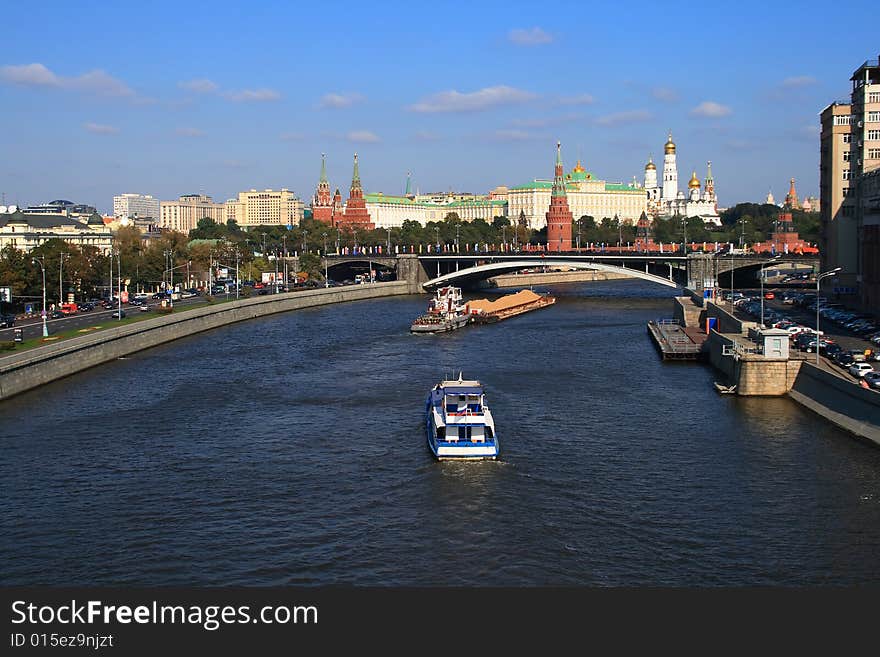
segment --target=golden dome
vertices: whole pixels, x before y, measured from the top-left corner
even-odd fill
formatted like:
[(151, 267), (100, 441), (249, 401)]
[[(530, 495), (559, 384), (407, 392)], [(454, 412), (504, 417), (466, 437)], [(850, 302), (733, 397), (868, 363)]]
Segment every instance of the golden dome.
[(701, 184), (697, 176), (695, 171), (694, 171), (690, 180), (688, 183), (688, 188), (691, 189), (695, 188), (699, 188)]
[(582, 166), (580, 160), (578, 160), (576, 165), (571, 172), (576, 173), (581, 173), (585, 172), (585, 170)]
[(645, 170), (656, 170), (656, 166), (653, 162), (651, 158), (649, 158), (649, 162), (645, 165)]

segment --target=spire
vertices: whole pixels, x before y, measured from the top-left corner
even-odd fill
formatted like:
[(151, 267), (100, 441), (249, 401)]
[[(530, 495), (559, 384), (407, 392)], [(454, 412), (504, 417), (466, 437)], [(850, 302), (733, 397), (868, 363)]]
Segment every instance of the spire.
[(408, 172), (407, 175), (406, 183), (405, 196), (410, 196), (411, 194), (411, 172)]
[(327, 176), (326, 174), (325, 155), (326, 154), (322, 153), (322, 157), (321, 170), (319, 182), (328, 182)]
[(360, 185), (359, 167), (358, 164), (358, 156), (356, 152), (354, 155), (354, 159), (353, 180), (352, 178), (353, 186), (356, 181)]
[(563, 165), (561, 155), (561, 142), (557, 141), (557, 152), (555, 168), (555, 173), (551, 196), (557, 196), (566, 197), (566, 192)]
[(706, 181), (709, 182), (713, 180), (711, 168), (711, 161), (707, 161), (707, 172)]

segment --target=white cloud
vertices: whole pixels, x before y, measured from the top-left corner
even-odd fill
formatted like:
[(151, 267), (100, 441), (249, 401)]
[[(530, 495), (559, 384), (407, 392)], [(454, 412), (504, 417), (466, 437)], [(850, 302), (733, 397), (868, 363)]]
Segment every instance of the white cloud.
[(43, 87), (84, 92), (110, 97), (122, 97), (135, 99), (136, 93), (123, 82), (99, 69), (93, 70), (74, 77), (59, 76), (41, 63), (33, 63), (24, 65), (6, 65), (0, 68), (0, 80), (22, 86)]
[(510, 142), (519, 142), (526, 141), (537, 138), (537, 135), (523, 130), (513, 129), (502, 129), (494, 131), (490, 138), (495, 141)]
[(217, 84), (211, 80), (202, 78), (179, 82), (178, 87), (195, 93), (204, 94), (208, 94), (216, 92), (219, 88)]
[(93, 134), (104, 135), (112, 135), (117, 134), (120, 132), (119, 128), (113, 126), (93, 123), (87, 123), (82, 127), (87, 131)]
[(360, 94), (356, 93), (344, 94), (330, 93), (324, 95), (320, 100), (317, 106), (320, 109), (326, 109), (330, 108), (335, 109), (346, 108), (364, 100), (364, 97)]
[(788, 77), (782, 81), (781, 86), (788, 89), (809, 86), (817, 83), (817, 80), (811, 76), (795, 76), (793, 77)]
[(381, 141), (379, 136), (372, 132), (367, 130), (357, 130), (349, 132), (345, 135), (346, 140), (355, 143), (376, 143)]
[(276, 90), (265, 88), (260, 89), (235, 91), (225, 93), (224, 96), (230, 100), (237, 102), (267, 102), (276, 101), (281, 98), (281, 94)]
[(633, 123), (648, 121), (652, 119), (653, 115), (649, 112), (645, 110), (631, 110), (605, 115), (597, 118), (595, 122), (600, 125), (612, 126)]
[(676, 102), (679, 98), (678, 92), (671, 88), (667, 87), (653, 87), (650, 94), (656, 99), (666, 102)]
[(689, 112), (693, 116), (707, 118), (719, 118), (727, 116), (732, 113), (732, 109), (728, 106), (722, 105), (713, 101), (704, 101)]
[(553, 42), (555, 37), (539, 27), (534, 27), (526, 29), (518, 28), (510, 30), (508, 34), (508, 40), (512, 43), (519, 46), (532, 46), (548, 44)]
[(176, 129), (175, 133), (177, 136), (194, 138), (197, 137), (202, 137), (206, 135), (204, 131), (199, 129), (190, 127), (180, 128)]
[(590, 94), (584, 93), (573, 96), (565, 97), (560, 97), (558, 101), (559, 105), (587, 105), (595, 103), (595, 98)]
[(415, 104), (408, 107), (410, 111), (425, 113), (458, 112), (470, 112), (483, 111), (501, 105), (522, 103), (534, 99), (535, 95), (526, 91), (506, 86), (499, 86), (489, 87), (470, 93), (462, 93), (455, 90), (443, 91), (427, 97)]

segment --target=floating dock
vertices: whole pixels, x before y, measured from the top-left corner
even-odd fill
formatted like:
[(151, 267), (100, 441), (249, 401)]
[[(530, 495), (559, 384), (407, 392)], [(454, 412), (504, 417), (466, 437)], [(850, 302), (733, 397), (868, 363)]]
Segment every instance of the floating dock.
[(682, 327), (677, 321), (669, 319), (648, 322), (647, 329), (664, 360), (701, 360), (703, 356), (703, 346), (709, 336), (698, 328), (690, 327)]

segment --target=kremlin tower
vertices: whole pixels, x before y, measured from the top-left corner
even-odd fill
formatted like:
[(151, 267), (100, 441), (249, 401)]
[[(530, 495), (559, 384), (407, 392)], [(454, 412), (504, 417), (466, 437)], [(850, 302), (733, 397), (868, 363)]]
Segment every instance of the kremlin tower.
[(666, 144), (664, 146), (664, 162), (663, 177), (662, 198), (667, 201), (674, 200), (678, 198), (678, 178), (676, 160), (676, 146), (672, 140), (672, 136), (670, 131)]
[(567, 251), (571, 249), (572, 215), (568, 205), (563, 168), (561, 157), (561, 143), (557, 141), (557, 154), (554, 180), (552, 188), (549, 210), (546, 214), (547, 230), (547, 245), (548, 251)]
[(325, 154), (322, 153), (322, 157), (321, 172), (318, 186), (312, 204), (313, 219), (319, 221), (330, 224), (333, 223), (334, 208), (330, 192), (330, 188), (326, 173)]
[(349, 198), (346, 204), (344, 213), (335, 220), (336, 227), (346, 226), (353, 228), (360, 228), (366, 230), (372, 230), (376, 227), (370, 220), (370, 216), (366, 208), (363, 192), (359, 175), (358, 157), (355, 152), (354, 159), (354, 166)]
[(800, 206), (795, 188), (795, 179), (791, 177), (790, 182), (790, 188), (789, 192), (786, 197), (784, 205), (789, 209), (800, 209)]

